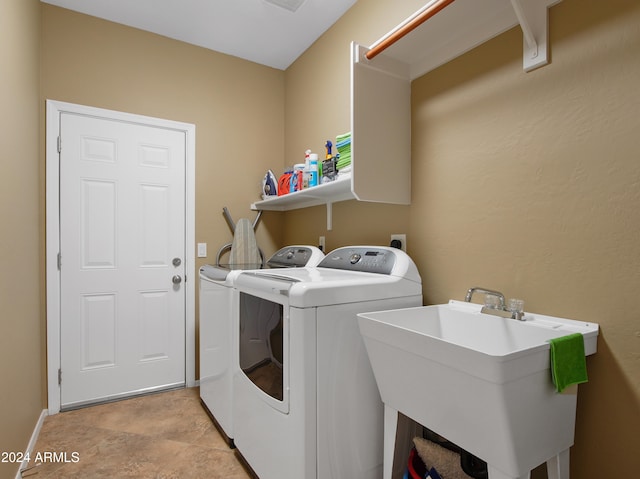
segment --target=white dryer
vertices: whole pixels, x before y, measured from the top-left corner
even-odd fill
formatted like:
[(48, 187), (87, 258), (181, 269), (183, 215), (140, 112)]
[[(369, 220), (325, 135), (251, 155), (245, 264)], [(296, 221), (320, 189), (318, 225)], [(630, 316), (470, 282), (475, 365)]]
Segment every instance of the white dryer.
[[(233, 447), (232, 406), (232, 380), (233, 368), (237, 366), (237, 329), (234, 325), (237, 314), (235, 305), (237, 301), (233, 288), (233, 280), (242, 270), (237, 269), (233, 270), (211, 265), (205, 265), (200, 268), (199, 313), (200, 323), (200, 396), (202, 404), (208, 411), (221, 432), (225, 435), (229, 445)], [(317, 265), (324, 256), (321, 250), (313, 246), (294, 245), (281, 248), (266, 263), (267, 268), (290, 268)]]
[(383, 449), (383, 406), (357, 323), (357, 313), (422, 306), (422, 281), (413, 261), (400, 249), (372, 246), (354, 246), (337, 249), (327, 255), (317, 267), (266, 271), (240, 272), (233, 282), (239, 295), (239, 333), (237, 337), (240, 365), (233, 375), (234, 406), (233, 410), (234, 438), (237, 449), (260, 479), (373, 479), (382, 477)]

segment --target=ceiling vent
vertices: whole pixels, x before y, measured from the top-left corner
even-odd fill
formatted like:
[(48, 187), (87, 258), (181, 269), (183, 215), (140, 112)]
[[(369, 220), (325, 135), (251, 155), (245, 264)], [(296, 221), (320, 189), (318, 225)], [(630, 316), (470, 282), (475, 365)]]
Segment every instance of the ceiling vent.
[(303, 4), (305, 0), (264, 0), (268, 3), (272, 4), (290, 11), (294, 12)]

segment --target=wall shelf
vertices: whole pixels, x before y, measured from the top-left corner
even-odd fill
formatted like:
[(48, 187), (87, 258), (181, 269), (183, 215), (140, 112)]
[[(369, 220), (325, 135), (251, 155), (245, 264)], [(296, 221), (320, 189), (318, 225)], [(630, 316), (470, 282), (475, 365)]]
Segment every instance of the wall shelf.
[(351, 176), (304, 190), (252, 203), (251, 208), (257, 210), (284, 211), (325, 204), (327, 208), (327, 229), (332, 230), (332, 203), (349, 200), (408, 205), (411, 199), (410, 138), (410, 105), (411, 89), (409, 80), (363, 66), (357, 60), (361, 47), (352, 42), (351, 52)]
[(254, 203), (250, 206), (253, 210), (284, 211), (309, 207), (342, 201), (356, 199), (355, 195), (352, 191), (351, 182), (351, 178), (346, 177), (332, 182), (323, 184), (300, 191), (291, 193), (281, 196), (274, 196)]
[(319, 185), (314, 187), (280, 196), (276, 196), (259, 201), (251, 205), (251, 209), (256, 210), (279, 211), (285, 211), (304, 208), (321, 205), (326, 205), (327, 215), (327, 230), (332, 230), (332, 205), (337, 202), (355, 199), (358, 199), (353, 190), (352, 177), (345, 177), (332, 182)]

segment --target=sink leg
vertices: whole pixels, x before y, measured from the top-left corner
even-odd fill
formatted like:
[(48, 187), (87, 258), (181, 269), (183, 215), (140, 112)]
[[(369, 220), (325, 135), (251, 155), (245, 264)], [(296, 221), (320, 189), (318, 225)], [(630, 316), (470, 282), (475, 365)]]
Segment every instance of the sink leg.
[(515, 477), (510, 476), (501, 471), (496, 469), (489, 464), (488, 465), (488, 479), (530, 479), (530, 472), (524, 475)]
[(383, 479), (392, 479), (393, 466), (394, 460), (395, 443), (398, 421), (398, 411), (390, 407), (385, 404), (384, 409), (384, 440), (383, 444), (384, 446), (383, 469)]
[(570, 460), (569, 449), (566, 449), (558, 454), (547, 461), (547, 474), (549, 479), (569, 479)]

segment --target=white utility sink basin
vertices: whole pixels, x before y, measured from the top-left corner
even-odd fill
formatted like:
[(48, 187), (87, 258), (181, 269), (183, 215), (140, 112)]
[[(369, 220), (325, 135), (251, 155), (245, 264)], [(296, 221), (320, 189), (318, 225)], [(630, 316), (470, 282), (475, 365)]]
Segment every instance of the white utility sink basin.
[(552, 384), (550, 369), (550, 339), (578, 332), (584, 335), (586, 356), (595, 353), (599, 326), (595, 324), (525, 312), (526, 322), (480, 313), (481, 305), (451, 300), (448, 304), (389, 311), (358, 314), (358, 321), (385, 408), (385, 479), (390, 479), (398, 410), (489, 463), (489, 479), (528, 478), (530, 470), (547, 461), (549, 479), (568, 479), (569, 448), (573, 444), (577, 390), (575, 385), (559, 395)]

